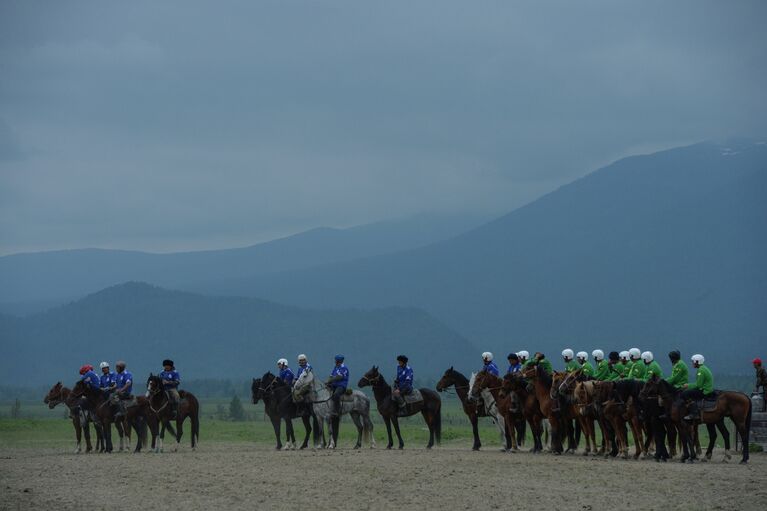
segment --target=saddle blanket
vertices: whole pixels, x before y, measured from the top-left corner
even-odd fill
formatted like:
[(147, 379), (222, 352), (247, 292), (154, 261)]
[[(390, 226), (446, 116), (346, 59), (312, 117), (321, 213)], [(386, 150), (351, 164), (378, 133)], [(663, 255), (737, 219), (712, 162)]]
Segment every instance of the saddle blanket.
[(719, 390), (715, 390), (711, 395), (707, 396), (702, 400), (698, 400), (697, 404), (700, 410), (705, 411), (713, 410), (716, 406), (717, 402), (720, 392)]
[(406, 404), (410, 404), (417, 403), (423, 401), (423, 397), (419, 389), (413, 389), (411, 393), (403, 396), (404, 400)]

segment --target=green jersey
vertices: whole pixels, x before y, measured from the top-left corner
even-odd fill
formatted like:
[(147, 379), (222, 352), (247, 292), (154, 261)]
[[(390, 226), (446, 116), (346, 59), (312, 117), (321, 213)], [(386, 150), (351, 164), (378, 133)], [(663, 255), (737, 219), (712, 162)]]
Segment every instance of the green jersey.
[(610, 371), (610, 367), (608, 362), (605, 359), (598, 361), (594, 377), (596, 380), (605, 381), (609, 379)]
[(593, 377), (594, 375), (594, 369), (590, 362), (586, 361), (581, 365), (582, 375), (584, 376)]
[(649, 381), (652, 377), (662, 378), (662, 370), (660, 366), (654, 359), (650, 364), (645, 364), (645, 374), (642, 381)]
[(627, 378), (629, 377), (631, 372), (634, 365), (633, 361), (629, 360), (624, 364), (624, 368), (622, 374), (621, 373), (621, 378)]
[(635, 361), (632, 366), (631, 370), (626, 378), (638, 380), (643, 380), (645, 375), (646, 371), (645, 365), (643, 361)]
[(609, 371), (606, 380), (609, 381), (614, 381), (620, 379), (625, 369), (625, 365), (620, 362), (613, 364), (608, 363)]
[(675, 389), (681, 389), (683, 385), (688, 383), (688, 368), (685, 362), (678, 360), (673, 366), (671, 376), (667, 379), (668, 383), (672, 385)]
[(553, 368), (550, 361), (549, 360), (544, 358), (544, 359), (540, 360), (538, 363), (548, 375), (552, 375), (553, 373)]
[(687, 388), (692, 390), (697, 389), (701, 390), (706, 395), (710, 394), (714, 391), (713, 382), (713, 376), (709, 368), (704, 365), (700, 365), (697, 369), (696, 376), (696, 381)]
[(581, 369), (581, 365), (575, 360), (571, 360), (566, 364), (565, 371), (569, 373), (576, 371)]

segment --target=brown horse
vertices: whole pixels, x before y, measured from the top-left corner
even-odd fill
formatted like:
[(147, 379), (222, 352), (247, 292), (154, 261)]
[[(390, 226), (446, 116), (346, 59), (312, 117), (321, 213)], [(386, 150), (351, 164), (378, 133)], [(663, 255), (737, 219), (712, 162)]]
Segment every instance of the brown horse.
[(431, 449), (435, 443), (439, 444), (441, 440), (441, 400), (439, 395), (430, 389), (424, 388), (419, 389), (423, 399), (419, 402), (409, 403), (402, 407), (392, 398), (392, 388), (381, 375), (377, 366), (373, 366), (358, 382), (359, 387), (371, 386), (377, 403), (377, 408), (385, 423), (387, 429), (388, 439), (387, 449), (391, 449), (393, 445), (391, 426), (393, 424), (399, 443), (399, 449), (404, 449), (404, 442), (401, 435), (398, 421), (398, 417), (405, 417), (414, 415), (420, 412), (429, 430), (429, 439), (426, 448)]
[(555, 400), (551, 398), (551, 392), (552, 378), (542, 367), (536, 364), (531, 364), (522, 370), (522, 376), (532, 382), (535, 396), (538, 402), (541, 413), (549, 420), (551, 431), (551, 449), (554, 454), (562, 454), (563, 450), (562, 437), (564, 430), (564, 426), (558, 410), (558, 404)]
[(479, 399), (484, 391), (488, 391), (491, 395), (500, 414), (504, 420), (504, 426), (506, 446), (510, 449), (511, 452), (516, 452), (518, 448), (515, 427), (516, 418), (512, 415), (511, 411), (512, 405), (511, 394), (502, 392), (502, 379), (487, 371), (481, 371), (476, 375), (473, 387), (471, 389), (471, 397), (475, 400)]
[(531, 452), (538, 453), (543, 451), (543, 443), (542, 441), (544, 417), (540, 409), (535, 393), (527, 390), (527, 382), (520, 373), (511, 373), (504, 376), (502, 383), (502, 391), (510, 396), (513, 393), (517, 395), (518, 401), (521, 405), (521, 413), (523, 417), (530, 425), (534, 443)]
[(574, 404), (573, 393), (576, 381), (581, 377), (581, 370), (573, 372), (560, 372), (554, 371), (552, 375), (552, 384), (550, 390), (550, 397), (554, 400), (555, 406), (559, 413), (562, 430), (567, 436), (568, 442), (568, 446), (565, 453), (575, 453), (579, 444), (581, 429), (581, 424)]
[[(176, 429), (171, 425), (172, 411), (168, 394), (164, 391), (162, 379), (159, 375), (150, 374), (147, 380), (148, 403), (150, 414), (156, 421), (150, 420), (149, 424), (152, 435), (152, 449), (156, 452), (161, 452), (163, 448), (165, 430), (168, 429), (176, 439), (175, 451), (180, 443), (183, 433), (183, 422), (188, 417), (191, 422), (191, 448), (195, 449), (199, 440), (199, 403), (196, 397), (190, 392), (179, 390), (180, 400), (175, 420)], [(159, 443), (156, 441), (159, 433)], [(158, 434), (158, 424), (160, 429)]]
[(479, 406), (477, 402), (468, 400), (469, 385), (469, 381), (464, 375), (450, 367), (445, 372), (442, 377), (436, 385), (436, 391), (442, 392), (453, 386), (461, 402), (463, 410), (468, 417), (472, 426), (473, 437), (474, 439), (472, 450), (479, 450), (481, 447), (481, 443), (478, 430), (478, 418), (487, 416), (483, 407)]
[[(573, 392), (574, 405), (583, 431), (586, 439), (586, 448), (583, 454), (586, 455), (592, 454), (591, 447), (593, 445), (593, 454), (598, 455), (602, 455), (606, 452), (607, 429), (603, 418), (598, 413), (598, 409), (595, 404), (594, 397), (594, 387), (595, 381), (580, 381), (575, 384)], [(597, 451), (595, 420), (599, 425), (602, 438), (599, 449)]]
[[(59, 404), (63, 403), (69, 410), (76, 436), (77, 443), (76, 445), (75, 454), (82, 452), (82, 437), (84, 436), (86, 444), (86, 453), (92, 452), (93, 448), (91, 441), (89, 424), (92, 420), (89, 412), (80, 408), (79, 401), (71, 395), (72, 390), (67, 387), (63, 386), (61, 382), (57, 382), (48, 392), (44, 398), (44, 403), (48, 405), (49, 409), (53, 409)], [(102, 441), (101, 429), (94, 422), (94, 428), (97, 435), (97, 449), (101, 445)]]

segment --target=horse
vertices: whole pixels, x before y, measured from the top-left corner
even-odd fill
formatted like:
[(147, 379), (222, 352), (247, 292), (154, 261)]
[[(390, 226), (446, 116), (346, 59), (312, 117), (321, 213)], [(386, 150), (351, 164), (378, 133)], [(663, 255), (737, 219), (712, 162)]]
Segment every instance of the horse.
[(549, 423), (544, 417), (541, 411), (536, 397), (534, 392), (529, 392), (527, 388), (528, 382), (522, 377), (521, 373), (510, 373), (505, 375), (502, 381), (502, 391), (507, 394), (515, 393), (521, 406), (521, 413), (523, 417), (530, 425), (534, 443), (531, 452), (536, 453), (542, 452), (544, 448), (542, 437), (545, 431), (547, 444), (549, 433)]
[[(581, 370), (573, 372), (560, 372), (554, 371), (552, 375), (552, 383), (550, 389), (550, 396), (554, 403), (554, 410), (559, 416), (561, 424), (568, 439), (568, 446), (564, 453), (575, 453), (579, 444), (582, 427), (574, 403), (573, 397), (574, 387), (577, 380), (581, 375)], [(587, 437), (587, 447), (589, 440)]]
[(332, 413), (331, 393), (327, 386), (318, 379), (311, 370), (304, 370), (296, 380), (293, 387), (293, 399), (297, 402), (307, 402), (311, 404), (315, 415), (318, 420), (318, 436), (324, 436), (324, 424), (328, 424), (330, 432), (330, 438), (327, 448), (332, 449), (337, 447), (340, 417), (348, 412), (357, 429), (358, 433), (357, 441), (354, 448), (358, 449), (362, 447), (363, 438), (369, 442), (371, 448), (375, 448), (375, 439), (373, 435), (373, 424), (370, 418), (370, 401), (361, 391), (355, 390), (341, 398), (341, 411), (335, 418)]
[[(602, 455), (606, 452), (607, 430), (604, 419), (599, 413), (599, 408), (594, 400), (594, 387), (595, 381), (590, 380), (588, 381), (578, 381), (573, 390), (573, 398), (577, 416), (586, 439), (586, 447), (583, 453), (584, 456), (591, 454), (598, 455)], [(597, 451), (595, 420), (599, 425), (602, 438), (601, 445)], [(593, 452), (590, 450), (593, 444)]]
[[(166, 427), (176, 439), (175, 452), (178, 448), (183, 434), (183, 423), (188, 416), (191, 422), (191, 447), (194, 451), (199, 442), (199, 403), (196, 397), (189, 391), (179, 390), (180, 399), (175, 420), (176, 424), (176, 431), (171, 424), (172, 417), (168, 393), (163, 389), (164, 385), (161, 376), (150, 373), (146, 384), (148, 396), (148, 405), (151, 417), (157, 420), (149, 420), (152, 435), (152, 449), (157, 453), (163, 451), (164, 437)], [(158, 426), (160, 426), (159, 435), (159, 443), (157, 442), (158, 434)]]
[(536, 364), (532, 364), (522, 369), (521, 373), (523, 377), (531, 381), (534, 389), (534, 393), (539, 404), (541, 413), (548, 419), (551, 427), (551, 451), (557, 455), (563, 453), (562, 434), (563, 426), (558, 409), (558, 403), (551, 396), (552, 377), (540, 366)]
[(481, 443), (478, 430), (478, 417), (488, 417), (484, 407), (478, 406), (477, 401), (471, 401), (468, 397), (470, 385), (470, 381), (464, 375), (450, 367), (445, 372), (440, 380), (436, 383), (436, 391), (442, 392), (453, 386), (461, 402), (463, 410), (468, 417), (472, 426), (473, 436), (474, 440), (472, 450), (478, 450), (481, 448)]
[(517, 445), (514, 427), (514, 420), (510, 415), (511, 401), (511, 394), (505, 394), (501, 395), (502, 379), (484, 370), (477, 373), (472, 373), (469, 385), (469, 400), (476, 401), (481, 397), (488, 415), (493, 418), (498, 427), (504, 451), (517, 452)]
[(369, 369), (358, 382), (359, 387), (371, 386), (376, 400), (378, 412), (382, 417), (387, 429), (388, 440), (387, 449), (392, 449), (393, 441), (391, 429), (393, 423), (399, 443), (399, 449), (403, 449), (404, 445), (399, 426), (398, 418), (410, 416), (420, 412), (429, 430), (429, 439), (426, 448), (431, 449), (435, 443), (439, 444), (441, 440), (441, 400), (438, 394), (430, 389), (424, 388), (419, 389), (422, 397), (421, 401), (406, 404), (402, 408), (392, 397), (392, 388), (381, 375), (376, 365)]
[(125, 449), (125, 438), (131, 427), (135, 429), (137, 436), (136, 453), (140, 450), (145, 437), (143, 416), (133, 415), (130, 422), (124, 420), (115, 420), (113, 407), (108, 398), (100, 389), (93, 388), (83, 381), (78, 381), (71, 392), (71, 396), (78, 399), (84, 398), (95, 422), (100, 424), (103, 434), (103, 442), (101, 452), (113, 452), (113, 446), (111, 432), (111, 424), (114, 423), (120, 438), (120, 451)]
[[(729, 433), (724, 424), (724, 418), (728, 417), (732, 420), (743, 440), (743, 444), (741, 464), (747, 464), (749, 457), (749, 438), (752, 416), (752, 404), (750, 398), (742, 392), (730, 391), (717, 391), (715, 408), (708, 410), (701, 410), (700, 422), (706, 425), (709, 435), (709, 444), (706, 454), (706, 460), (711, 458), (716, 435), (716, 427), (722, 433), (725, 443), (725, 455), (723, 461), (727, 461), (731, 458), (730, 449)], [(683, 419), (687, 412), (687, 404), (680, 399), (680, 392), (665, 380), (653, 377), (646, 385), (646, 391), (648, 396), (657, 395), (663, 403), (670, 403), (671, 419), (677, 425), (682, 442), (683, 452), (682, 462), (694, 460), (694, 448), (692, 444), (692, 437)]]
[[(44, 398), (44, 403), (48, 405), (49, 409), (53, 409), (59, 404), (63, 403), (69, 410), (69, 414), (73, 424), (77, 441), (74, 453), (78, 454), (82, 452), (82, 437), (84, 436), (86, 444), (86, 453), (92, 452), (93, 448), (91, 441), (89, 423), (94, 421), (89, 410), (83, 410), (79, 405), (80, 400), (75, 398), (71, 395), (72, 391), (67, 387), (63, 386), (61, 382), (57, 382), (48, 392)], [(94, 427), (97, 437), (97, 449), (99, 449), (102, 443), (102, 436), (100, 424), (94, 422)]]
[(281, 379), (267, 371), (262, 378), (253, 379), (251, 388), (253, 404), (258, 404), (259, 400), (264, 401), (265, 411), (273, 426), (277, 441), (276, 450), (284, 448), (281, 441), (281, 421), (284, 420), (286, 424), (286, 439), (285, 450), (295, 449), (297, 444), (291, 419), (300, 417), (303, 421), (306, 433), (302, 444), (298, 449), (305, 449), (308, 445), (309, 438), (312, 431), (310, 416), (316, 420), (309, 412), (301, 413), (292, 398), (291, 388)]

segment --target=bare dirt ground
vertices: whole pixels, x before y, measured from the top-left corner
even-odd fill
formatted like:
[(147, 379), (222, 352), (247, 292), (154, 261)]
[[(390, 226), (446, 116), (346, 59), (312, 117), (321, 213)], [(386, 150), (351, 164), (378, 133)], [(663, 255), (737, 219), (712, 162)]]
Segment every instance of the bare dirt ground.
[(767, 498), (767, 454), (754, 454), (748, 466), (719, 463), (723, 453), (716, 451), (714, 462), (689, 465), (676, 462), (632, 461), (522, 453), (508, 454), (490, 450), (476, 452), (453, 446), (429, 451), (413, 448), (402, 451), (370, 450), (304, 451), (278, 452), (258, 444), (203, 444), (195, 453), (185, 445), (176, 453), (152, 454), (71, 455), (60, 449), (0, 448), (0, 509), (136, 509), (157, 508), (190, 510), (207, 509), (340, 509), (508, 509), (512, 508), (577, 510), (615, 509), (633, 502), (629, 507), (643, 510), (662, 509), (763, 509)]

